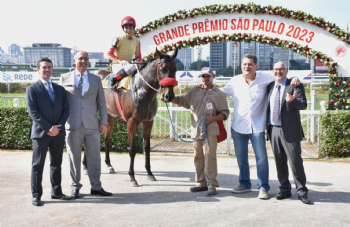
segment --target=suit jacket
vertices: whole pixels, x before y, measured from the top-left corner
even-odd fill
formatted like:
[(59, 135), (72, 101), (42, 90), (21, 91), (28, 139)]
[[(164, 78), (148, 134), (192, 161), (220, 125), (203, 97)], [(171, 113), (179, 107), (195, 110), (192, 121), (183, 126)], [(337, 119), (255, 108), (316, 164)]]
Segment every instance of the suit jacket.
[[(305, 110), (307, 107), (307, 99), (306, 101), (304, 86), (301, 84), (296, 87), (291, 86), (291, 79), (287, 79), (286, 85), (282, 96), (281, 111), (280, 115), (281, 119), (281, 124), (282, 128), (285, 138), (288, 143), (300, 142), (304, 136), (301, 123), (299, 110)], [(270, 121), (269, 123), (270, 115), (270, 99), (273, 89), (275, 85), (275, 81), (268, 85), (267, 91), (268, 99), (267, 112), (267, 116), (266, 123), (269, 130)], [(287, 93), (293, 95), (296, 91), (296, 98), (290, 103), (285, 100)], [(269, 132), (267, 135), (269, 141)]]
[(54, 94), (54, 98), (55, 102), (52, 101), (46, 89), (44, 84), (39, 79), (38, 81), (29, 86), (26, 90), (26, 94), (27, 108), (30, 116), (33, 121), (31, 129), (30, 138), (43, 138), (46, 134), (52, 127), (54, 125), (63, 125), (59, 128), (62, 129), (57, 136), (65, 136), (65, 130), (64, 126), (67, 120), (69, 113), (69, 107), (68, 102), (64, 88), (52, 82), (52, 86)]
[[(78, 89), (75, 85), (75, 72), (73, 71), (66, 74), (62, 74), (60, 79), (59, 84), (63, 86), (66, 91), (67, 97), (69, 102), (70, 108), (69, 116), (66, 125), (66, 129), (77, 129), (83, 124), (85, 128), (95, 129), (99, 128), (99, 124), (104, 124), (107, 125), (107, 109), (102, 85), (100, 77), (91, 73), (88, 73), (88, 79), (89, 87), (86, 93), (82, 97)], [(98, 121), (97, 112), (99, 112), (100, 119), (100, 123)]]

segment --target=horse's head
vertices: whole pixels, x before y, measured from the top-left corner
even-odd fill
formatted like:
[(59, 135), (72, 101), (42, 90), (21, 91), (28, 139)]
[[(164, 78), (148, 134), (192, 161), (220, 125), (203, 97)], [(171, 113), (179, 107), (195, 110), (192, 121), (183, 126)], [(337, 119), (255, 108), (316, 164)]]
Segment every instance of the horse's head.
[(164, 91), (163, 96), (165, 101), (170, 103), (175, 96), (173, 89), (174, 86), (177, 86), (176, 75), (176, 65), (174, 59), (176, 58), (178, 51), (177, 47), (175, 51), (172, 55), (173, 56), (165, 55), (161, 54), (156, 48), (156, 52), (155, 57), (157, 57), (156, 68), (157, 77), (159, 81), (159, 83), (163, 89)]

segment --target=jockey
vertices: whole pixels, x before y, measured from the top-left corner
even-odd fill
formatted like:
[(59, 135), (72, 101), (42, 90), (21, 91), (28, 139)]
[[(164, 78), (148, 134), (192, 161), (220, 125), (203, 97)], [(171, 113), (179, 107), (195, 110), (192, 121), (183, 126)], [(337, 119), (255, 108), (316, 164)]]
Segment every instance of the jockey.
[(109, 59), (112, 65), (112, 71), (116, 74), (115, 79), (113, 78), (112, 82), (112, 86), (123, 78), (135, 72), (136, 69), (134, 65), (130, 64), (133, 60), (133, 58), (141, 62), (142, 58), (140, 48), (140, 41), (135, 37), (133, 35), (136, 25), (134, 18), (128, 16), (122, 19), (121, 26), (124, 32), (124, 34), (118, 37), (113, 40), (112, 47), (108, 53)]

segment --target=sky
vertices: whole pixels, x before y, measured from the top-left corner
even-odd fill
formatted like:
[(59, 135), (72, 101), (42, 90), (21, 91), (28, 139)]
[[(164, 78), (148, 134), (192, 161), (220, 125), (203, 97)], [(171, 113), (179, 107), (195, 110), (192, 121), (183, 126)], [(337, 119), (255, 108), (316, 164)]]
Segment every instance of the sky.
[[(90, 52), (104, 52), (105, 54), (109, 51), (113, 38), (122, 34), (121, 23), (122, 18), (126, 16), (134, 16), (138, 28), (150, 22), (181, 10), (189, 10), (193, 8), (216, 4), (247, 4), (249, 1), (197, 0), (123, 0), (125, 1), (117, 0), (2, 0), (0, 11), (1, 20), (0, 47), (6, 52), (8, 52), (8, 46), (14, 43), (23, 47), (31, 46), (34, 43), (58, 43), (65, 47), (71, 48), (76, 47), (80, 50), (84, 50)], [(347, 22), (350, 21), (350, 1), (348, 0), (274, 0), (256, 0), (251, 2), (265, 6), (269, 5), (276, 6), (281, 6), (290, 10), (300, 10), (318, 17), (322, 17), (327, 21), (334, 23), (344, 30), (347, 30)], [(209, 45), (203, 47), (203, 56), (209, 56)]]

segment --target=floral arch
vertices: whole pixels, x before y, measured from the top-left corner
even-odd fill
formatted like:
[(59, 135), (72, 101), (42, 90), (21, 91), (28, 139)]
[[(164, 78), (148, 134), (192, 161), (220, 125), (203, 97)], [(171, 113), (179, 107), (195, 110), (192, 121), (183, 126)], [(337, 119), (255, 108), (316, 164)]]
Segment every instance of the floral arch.
[(350, 60), (350, 45), (349, 35), (333, 23), (325, 21), (322, 17), (315, 17), (302, 11), (295, 11), (286, 9), (280, 6), (263, 6), (252, 3), (246, 4), (214, 5), (197, 8), (190, 10), (181, 10), (175, 13), (167, 15), (135, 30), (134, 35), (140, 39), (141, 43), (141, 51), (145, 60), (153, 56), (156, 46), (163, 54), (172, 51), (176, 48), (188, 48), (211, 43), (223, 41), (249, 42), (253, 41), (289, 49), (302, 55), (310, 58), (319, 60), (323, 65), (328, 67), (328, 74), (330, 78), (330, 84), (335, 88), (330, 90), (330, 96), (329, 105), (337, 109), (350, 109), (350, 81), (345, 81), (343, 77), (350, 77), (350, 67), (348, 63)]

